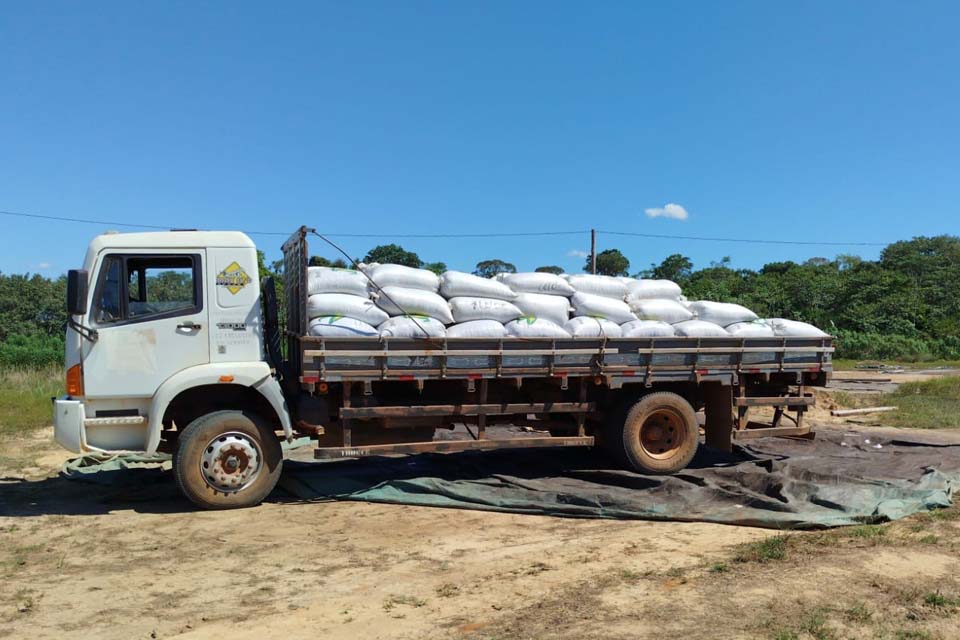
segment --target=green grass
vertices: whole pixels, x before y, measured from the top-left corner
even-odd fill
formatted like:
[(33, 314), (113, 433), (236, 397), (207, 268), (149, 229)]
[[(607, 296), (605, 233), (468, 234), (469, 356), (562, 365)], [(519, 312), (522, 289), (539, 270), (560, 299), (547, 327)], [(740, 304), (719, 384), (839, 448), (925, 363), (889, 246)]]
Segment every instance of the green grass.
[(64, 393), (64, 374), (61, 366), (52, 366), (39, 369), (0, 369), (0, 439), (13, 435), (21, 434), (52, 423), (52, 408), (50, 398)]
[(899, 427), (925, 429), (948, 428), (960, 428), (960, 376), (947, 376), (921, 381), (903, 383), (894, 392), (878, 395), (857, 395), (839, 391), (831, 394), (837, 405), (856, 408), (875, 406), (897, 406), (897, 411), (877, 415), (878, 420), (887, 425)]
[(786, 557), (787, 545), (788, 540), (786, 536), (777, 536), (743, 545), (741, 545), (734, 557), (734, 561), (742, 563), (751, 562), (758, 562), (763, 563), (777, 560), (781, 560)]
[(837, 371), (842, 371), (857, 370), (856, 365), (862, 363), (868, 363), (872, 364), (880, 362), (889, 367), (903, 367), (907, 369), (959, 368), (960, 368), (960, 361), (956, 360), (938, 360), (915, 362), (898, 361), (894, 360), (872, 361), (868, 361), (852, 359), (841, 359), (833, 359), (833, 368)]

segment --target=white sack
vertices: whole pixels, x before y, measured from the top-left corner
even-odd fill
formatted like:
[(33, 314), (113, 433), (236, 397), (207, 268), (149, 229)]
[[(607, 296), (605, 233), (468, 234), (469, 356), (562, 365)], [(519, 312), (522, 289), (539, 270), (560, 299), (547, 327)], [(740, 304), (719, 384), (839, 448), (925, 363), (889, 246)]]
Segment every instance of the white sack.
[(376, 328), (364, 322), (351, 318), (340, 316), (321, 316), (309, 321), (308, 334), (312, 336), (337, 337), (376, 337), (378, 333)]
[(563, 328), (574, 337), (598, 337), (603, 336), (615, 338), (622, 335), (621, 327), (617, 324), (606, 319), (582, 316), (578, 316), (568, 320)]
[(449, 306), (455, 322), (466, 322), (474, 320), (495, 320), (502, 323), (518, 318), (524, 314), (513, 304), (505, 300), (479, 297), (468, 297), (462, 296), (449, 299)]
[(628, 290), (628, 301), (632, 300), (651, 299), (679, 299), (682, 293), (679, 285), (672, 281), (663, 279), (631, 279), (631, 281), (626, 283)]
[(472, 297), (491, 298), (511, 301), (515, 299), (517, 294), (508, 286), (497, 280), (483, 278), (472, 274), (455, 271), (446, 271), (440, 277), (440, 292), (446, 299), (465, 296)]
[(507, 335), (517, 337), (538, 337), (561, 338), (569, 338), (570, 334), (567, 331), (557, 324), (545, 319), (526, 316), (512, 321), (504, 325)]
[(726, 327), (726, 331), (732, 336), (739, 337), (774, 337), (774, 332), (771, 326), (765, 320), (755, 320), (757, 321), (735, 323)]
[(308, 294), (341, 293), (367, 297), (368, 293), (367, 288), (368, 278), (358, 270), (326, 267), (308, 267)]
[(621, 324), (622, 337), (626, 338), (639, 337), (667, 337), (675, 335), (675, 331), (672, 325), (663, 321), (653, 320), (637, 320)]
[(568, 320), (571, 309), (569, 299), (563, 296), (523, 292), (518, 294), (513, 302), (525, 316), (532, 316), (549, 320), (561, 326)]
[(688, 308), (696, 315), (697, 319), (716, 324), (725, 327), (735, 323), (750, 322), (759, 318), (754, 312), (738, 304), (707, 301), (698, 301), (689, 303)]
[(803, 322), (779, 318), (766, 319), (766, 322), (771, 326), (776, 337), (828, 337), (829, 335), (813, 325)]
[(307, 313), (309, 318), (314, 318), (322, 316), (343, 316), (359, 320), (373, 326), (377, 326), (386, 320), (390, 316), (382, 310), (369, 298), (341, 293), (330, 293), (328, 294), (318, 294), (309, 296), (307, 302)]
[(617, 324), (621, 324), (637, 319), (625, 302), (597, 295), (578, 292), (572, 296), (571, 301), (576, 316), (589, 316), (605, 318)]
[(447, 328), (446, 335), (449, 338), (486, 338), (491, 337), (496, 338), (506, 336), (506, 330), (502, 323), (492, 320), (475, 320), (453, 325)]
[(622, 301), (625, 297), (627, 293), (627, 286), (619, 278), (601, 275), (583, 274), (567, 276), (567, 282), (578, 292), (587, 293), (617, 299)]
[(441, 337), (445, 335), (444, 325), (437, 319), (419, 315), (417, 316), (399, 316), (393, 317), (382, 323), (378, 328), (381, 337), (410, 338)]
[(701, 320), (690, 320), (672, 325), (678, 336), (691, 337), (730, 337), (725, 329), (713, 323)]
[(453, 318), (447, 301), (436, 293), (420, 289), (391, 286), (387, 286), (377, 294), (377, 305), (391, 316), (408, 315), (424, 315), (438, 319), (444, 324), (453, 324)]
[[(375, 284), (382, 288), (393, 286), (414, 289), (420, 289), (436, 293), (439, 289), (439, 277), (431, 271), (393, 264), (379, 264), (365, 270)], [(370, 288), (376, 291), (376, 286)]]
[(629, 305), (631, 310), (642, 320), (657, 320), (672, 324), (693, 319), (693, 314), (678, 301), (663, 299), (635, 299)]
[(574, 295), (575, 289), (563, 278), (554, 274), (542, 272), (527, 272), (523, 273), (507, 274), (500, 279), (514, 291), (518, 293), (523, 292), (567, 296)]

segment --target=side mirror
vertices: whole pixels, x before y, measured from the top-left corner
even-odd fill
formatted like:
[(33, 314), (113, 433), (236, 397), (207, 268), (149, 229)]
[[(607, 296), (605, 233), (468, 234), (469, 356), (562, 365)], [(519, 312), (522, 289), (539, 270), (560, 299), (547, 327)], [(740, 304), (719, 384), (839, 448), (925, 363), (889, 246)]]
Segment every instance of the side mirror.
[(87, 309), (88, 285), (88, 272), (85, 270), (69, 270), (67, 277), (67, 310), (70, 315), (81, 315), (86, 313)]

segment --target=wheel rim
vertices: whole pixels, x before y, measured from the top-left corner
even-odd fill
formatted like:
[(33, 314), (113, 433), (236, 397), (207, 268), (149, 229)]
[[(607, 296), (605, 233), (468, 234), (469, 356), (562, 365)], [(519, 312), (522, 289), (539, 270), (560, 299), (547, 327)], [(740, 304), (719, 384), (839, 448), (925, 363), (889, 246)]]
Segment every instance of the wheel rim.
[(260, 472), (262, 457), (259, 446), (250, 436), (237, 432), (229, 432), (218, 436), (208, 443), (200, 460), (200, 471), (208, 485), (217, 491), (224, 493), (236, 493), (246, 488), (255, 481)]
[(677, 412), (667, 409), (661, 409), (653, 412), (646, 417), (640, 429), (640, 444), (645, 453), (654, 459), (668, 459), (674, 457), (682, 447), (686, 438), (686, 433), (683, 417)]

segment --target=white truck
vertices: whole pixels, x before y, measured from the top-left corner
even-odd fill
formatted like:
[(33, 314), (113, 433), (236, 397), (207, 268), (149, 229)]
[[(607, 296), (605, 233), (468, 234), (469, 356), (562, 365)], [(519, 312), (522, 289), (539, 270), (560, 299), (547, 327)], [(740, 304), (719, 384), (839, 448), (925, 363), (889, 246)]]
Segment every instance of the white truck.
[[(243, 233), (187, 231), (105, 234), (91, 240), (82, 268), (68, 273), (66, 352), (67, 396), (54, 400), (55, 439), (72, 452), (171, 454), (177, 487), (203, 508), (233, 508), (259, 504), (275, 486), (282, 469), (281, 441), (305, 434), (317, 440), (316, 458), (347, 457), (508, 447), (602, 446), (626, 467), (649, 473), (673, 473), (688, 465), (700, 442), (697, 409), (704, 409), (706, 445), (729, 450), (733, 439), (770, 435), (813, 436), (801, 417), (814, 400), (807, 387), (825, 385), (831, 371), (831, 338), (422, 338), (321, 338), (307, 335), (307, 239), (313, 231), (302, 226), (283, 246), (285, 306), (281, 320), (272, 278), (259, 279), (256, 245)], [(537, 436), (490, 439), (484, 429), (493, 422), (534, 426)], [(434, 440), (435, 430), (465, 424), (472, 438)], [(760, 406), (773, 407), (773, 419), (765, 424), (747, 420), (748, 410)]]

